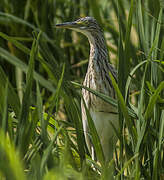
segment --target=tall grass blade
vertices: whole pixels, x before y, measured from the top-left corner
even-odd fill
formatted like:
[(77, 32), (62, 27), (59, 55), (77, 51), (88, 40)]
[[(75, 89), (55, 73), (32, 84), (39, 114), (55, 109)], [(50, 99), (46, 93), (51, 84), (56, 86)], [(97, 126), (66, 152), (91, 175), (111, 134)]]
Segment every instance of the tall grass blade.
[(154, 50), (154, 54), (153, 55), (154, 59), (158, 59), (157, 58), (158, 47), (157, 49), (158, 46), (160, 35), (161, 28), (162, 18), (163, 9), (161, 7), (159, 14), (159, 16), (157, 22), (156, 30), (155, 35), (155, 37), (156, 41), (155, 39), (156, 44), (156, 48)]
[(130, 69), (128, 68), (130, 68), (130, 64), (131, 50), (130, 38), (132, 25), (132, 21), (134, 12), (134, 0), (131, 0), (130, 11), (129, 10), (128, 23), (126, 29), (125, 44), (125, 50), (124, 55), (125, 53), (125, 59), (124, 57), (125, 63), (124, 61), (126, 68), (126, 70), (124, 69), (126, 73), (124, 78), (126, 78), (123, 80), (127, 80), (129, 73)]
[(148, 105), (146, 109), (146, 111), (144, 115), (145, 122), (146, 121), (147, 121), (148, 118), (150, 118), (153, 112), (153, 107), (154, 109), (155, 104), (160, 93), (164, 88), (164, 81), (162, 81), (157, 88), (154, 93), (150, 98)]
[(77, 104), (72, 97), (67, 96), (65, 99), (66, 99), (66, 108), (69, 114), (68, 115), (71, 120), (72, 118), (73, 124), (74, 122), (77, 137), (77, 141), (78, 149), (81, 161), (80, 164), (81, 162), (81, 168), (84, 163), (85, 159), (85, 146), (84, 141), (85, 143), (83, 129), (82, 124), (81, 113), (78, 106), (77, 105)]
[(4, 133), (1, 129), (0, 132), (0, 140), (1, 138), (0, 145), (0, 153), (1, 151), (0, 160), (0, 171), (1, 171), (3, 175), (0, 177), (3, 179), (7, 179), (22, 180), (26, 180), (26, 178), (24, 172), (23, 166), (18, 155), (18, 153), (15, 149), (12, 143), (8, 137), (7, 135), (6, 137)]
[(41, 162), (40, 167), (40, 173), (42, 177), (45, 171), (45, 167), (49, 157), (52, 151), (53, 146), (54, 148), (54, 143), (58, 135), (63, 127), (61, 126), (55, 133), (50, 143), (44, 152)]
[(97, 0), (95, 0), (93, 4), (92, 0), (87, 1), (89, 2), (90, 7), (92, 10), (93, 16), (96, 18), (100, 25), (102, 25), (102, 20), (100, 15), (99, 6), (99, 1)]
[[(1, 12), (0, 13), (0, 17), (5, 17), (6, 19), (10, 19), (12, 23), (13, 22), (17, 23), (23, 25), (24, 25), (31, 28), (31, 29), (36, 31), (39, 32), (40, 32), (40, 29), (36, 27), (32, 24), (27, 21), (24, 20), (24, 19), (17, 17), (12, 14)], [(47, 41), (52, 42), (52, 41), (43, 31), (43, 35)]]
[(47, 124), (44, 119), (43, 114), (43, 105), (42, 98), (40, 92), (39, 85), (37, 82), (37, 108), (38, 116), (40, 121), (41, 127), (41, 137), (43, 141), (43, 142), (47, 143), (48, 142), (47, 135)]
[(128, 169), (129, 164), (132, 163), (133, 160), (138, 157), (139, 154), (136, 154), (126, 162), (118, 174), (117, 173), (116, 180), (118, 178), (119, 180), (120, 175), (123, 174), (124, 171), (127, 167)]
[(125, 100), (127, 100), (128, 94), (129, 89), (132, 78), (135, 72), (140, 68), (141, 68), (141, 66), (145, 64), (147, 61), (146, 59), (145, 61), (143, 61), (138, 64), (131, 70), (130, 75), (127, 80), (126, 82), (125, 93)]
[(146, 43), (148, 43), (145, 38), (145, 33), (144, 26), (143, 17), (142, 8), (142, 4), (141, 0), (138, 0), (137, 3), (137, 12), (138, 26), (139, 34), (140, 42), (142, 43), (140, 43), (143, 48), (145, 53), (147, 54), (148, 52), (148, 46), (147, 48), (148, 44)]
[(160, 126), (159, 131), (159, 142), (158, 147), (160, 151), (162, 150), (161, 147), (162, 147), (162, 143), (164, 131), (164, 111), (163, 109), (161, 115), (160, 120), (160, 124), (159, 128)]
[(103, 168), (105, 164), (105, 159), (101, 144), (100, 139), (97, 132), (96, 128), (92, 119), (89, 111), (87, 107), (83, 98), (82, 99), (85, 109), (87, 117), (89, 129), (90, 131), (91, 137), (94, 147), (96, 154), (96, 155), (102, 166)]
[[(20, 103), (19, 98), (14, 89), (9, 81), (8, 82), (8, 103), (10, 106), (14, 111), (16, 115), (17, 117), (20, 111)], [(0, 87), (0, 91), (1, 97), (5, 97), (5, 93), (4, 95), (6, 83), (8, 78), (7, 77), (1, 66), (0, 67), (0, 82), (1, 86)], [(2, 104), (1, 106), (3, 106)]]
[[(114, 106), (114, 107), (118, 107), (118, 105), (117, 101), (109, 96), (106, 95), (102, 93), (96, 91), (92, 89), (87, 87), (75, 82), (71, 81), (72, 84), (81, 88), (83, 88), (99, 97), (105, 101), (106, 102)], [(136, 118), (137, 117), (133, 110), (127, 107), (128, 108), (128, 112), (131, 117)]]
[(164, 56), (164, 39), (162, 39), (161, 47), (160, 50), (161, 48), (160, 55), (160, 61), (162, 61)]
[[(29, 66), (26, 78), (26, 83), (27, 81), (25, 92), (23, 96), (22, 105), (21, 109), (20, 114), (19, 120), (17, 128), (16, 145), (18, 146), (21, 153), (24, 154), (25, 154), (26, 150), (28, 146), (28, 144), (30, 140), (28, 137), (28, 134), (30, 122), (28, 118), (29, 118), (29, 113), (31, 102), (31, 95), (33, 79), (34, 61), (36, 53), (37, 53), (38, 44), (36, 43), (39, 41), (34, 39), (31, 51), (30, 57)], [(38, 36), (39, 39), (40, 35), (40, 33)]]
[(109, 71), (109, 75), (111, 79), (113, 86), (117, 95), (117, 96), (121, 110), (124, 116), (128, 129), (130, 133), (133, 138), (134, 141), (136, 141), (136, 132), (134, 128), (133, 129), (133, 124), (130, 117), (128, 113), (128, 110), (126, 106), (125, 102), (121, 93), (118, 87), (118, 85), (117, 85), (115, 80), (111, 73)]
[[(0, 48), (0, 56), (10, 63), (17, 67), (19, 67), (22, 71), (26, 73), (28, 68), (28, 66), (15, 56), (14, 56), (4, 49), (2, 48)], [(34, 77), (42, 86), (46, 88), (52, 92), (56, 91), (55, 90), (55, 89), (50, 82), (49, 82), (44, 78), (36, 72), (34, 72)]]
[(1, 97), (5, 97), (2, 99), (4, 99), (3, 102), (3, 106), (2, 121), (2, 130), (4, 131), (4, 135), (7, 131), (8, 121), (8, 81), (7, 79), (5, 90), (4, 96)]

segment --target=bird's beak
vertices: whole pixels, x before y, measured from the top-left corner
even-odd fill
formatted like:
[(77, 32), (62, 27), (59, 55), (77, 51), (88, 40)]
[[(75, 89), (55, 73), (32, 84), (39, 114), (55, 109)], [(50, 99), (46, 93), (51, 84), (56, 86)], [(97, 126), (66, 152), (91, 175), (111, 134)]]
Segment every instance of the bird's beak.
[(64, 22), (66, 23), (56, 24), (55, 27), (58, 28), (77, 28), (78, 27), (78, 23), (74, 22)]

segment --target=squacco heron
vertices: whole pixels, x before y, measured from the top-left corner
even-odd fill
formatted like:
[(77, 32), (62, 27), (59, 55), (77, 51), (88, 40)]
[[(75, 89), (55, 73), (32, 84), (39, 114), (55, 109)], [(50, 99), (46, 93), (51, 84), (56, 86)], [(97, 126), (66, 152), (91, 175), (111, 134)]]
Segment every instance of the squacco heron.
[[(117, 74), (114, 68), (109, 62), (109, 58), (107, 48), (102, 30), (95, 19), (91, 17), (84, 17), (72, 22), (68, 22), (56, 25), (56, 27), (61, 28), (65, 28), (73, 30), (80, 32), (85, 35), (88, 39), (90, 44), (90, 53), (88, 67), (87, 71), (83, 85), (87, 87), (112, 97), (112, 98), (116, 98), (115, 92), (109, 75), (110, 71), (117, 82)], [(113, 124), (117, 130), (118, 128), (118, 114), (117, 109), (108, 103), (104, 101), (97, 96), (91, 93), (85, 89), (82, 89), (82, 94), (95, 126), (100, 139), (100, 140), (105, 157), (106, 161), (112, 160), (113, 154), (113, 149), (117, 139), (114, 131)], [(87, 117), (85, 109), (83, 102), (81, 103), (83, 127), (86, 143), (93, 160), (96, 156), (94, 148), (94, 144), (92, 142), (92, 137), (90, 136), (90, 132), (88, 124)]]

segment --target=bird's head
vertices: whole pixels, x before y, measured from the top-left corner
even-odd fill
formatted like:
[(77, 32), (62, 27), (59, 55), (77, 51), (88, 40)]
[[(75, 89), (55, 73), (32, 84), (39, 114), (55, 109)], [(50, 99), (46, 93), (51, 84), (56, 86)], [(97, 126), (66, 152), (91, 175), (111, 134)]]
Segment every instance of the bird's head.
[(93, 33), (97, 33), (101, 32), (101, 29), (96, 20), (92, 17), (84, 17), (72, 22), (67, 22), (60, 24), (56, 24), (56, 27), (59, 28), (65, 28), (74, 30), (82, 33), (88, 37)]

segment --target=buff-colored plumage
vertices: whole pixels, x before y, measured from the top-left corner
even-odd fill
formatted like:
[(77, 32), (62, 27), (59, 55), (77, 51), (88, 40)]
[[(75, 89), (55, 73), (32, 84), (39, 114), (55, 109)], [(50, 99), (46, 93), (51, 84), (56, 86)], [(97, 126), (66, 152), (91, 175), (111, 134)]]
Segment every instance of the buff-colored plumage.
[[(116, 72), (112, 66), (109, 63), (108, 53), (102, 30), (101, 29), (95, 19), (91, 17), (84, 17), (86, 18), (81, 18), (76, 21), (72, 22), (65, 23), (57, 25), (57, 27), (62, 27), (72, 29), (79, 32), (83, 33), (88, 38), (90, 45), (90, 54), (88, 68), (83, 85), (100, 92), (115, 98), (115, 93), (113, 88), (112, 83), (109, 77), (109, 70), (115, 78), (117, 80)], [(95, 95), (84, 89), (82, 89), (82, 94), (85, 101), (87, 107), (94, 122), (97, 132), (99, 136), (105, 157), (106, 161), (110, 160), (113, 155), (113, 148), (116, 142), (116, 136), (113, 128), (111, 122), (117, 130), (118, 126), (118, 116), (117, 109), (112, 106), (101, 99)], [(90, 136), (87, 118), (84, 105), (85, 104), (81, 103), (82, 115), (83, 126), (86, 143), (91, 154), (93, 159), (95, 159), (95, 154), (91, 136)]]

